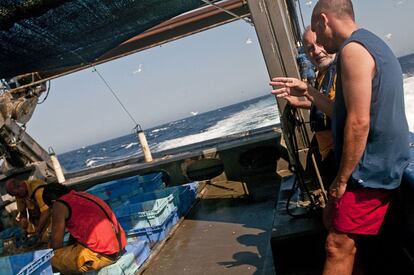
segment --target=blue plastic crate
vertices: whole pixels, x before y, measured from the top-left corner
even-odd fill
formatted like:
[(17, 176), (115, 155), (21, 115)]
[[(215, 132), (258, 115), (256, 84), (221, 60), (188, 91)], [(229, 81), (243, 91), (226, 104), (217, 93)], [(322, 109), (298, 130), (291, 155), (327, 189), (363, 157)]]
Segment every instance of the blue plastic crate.
[(196, 199), (197, 195), (198, 186), (199, 186), (198, 182), (192, 182), (192, 183), (166, 188), (169, 189), (174, 189), (178, 191), (179, 197), (179, 201), (178, 212), (180, 216), (182, 216), (186, 214), (189, 210)]
[(173, 202), (175, 197), (171, 194), (166, 197), (154, 200), (141, 202), (137, 203), (127, 204), (120, 207), (114, 209), (114, 212), (118, 220), (126, 231), (133, 229), (145, 228), (146, 227), (157, 226), (163, 223), (170, 214), (170, 213), (176, 209)]
[(30, 274), (37, 275), (52, 275), (53, 273), (50, 261), (53, 255), (53, 249), (44, 249), (46, 250), (41, 250), (0, 258), (0, 266), (1, 274), (9, 274), (26, 275)]
[(150, 192), (156, 190), (165, 188), (165, 184), (162, 180), (162, 173), (160, 172), (155, 172), (157, 173), (153, 173), (140, 176), (137, 176), (139, 183), (140, 181), (140, 186), (142, 187), (144, 192)]
[(108, 201), (119, 198), (123, 196), (127, 197), (133, 195), (144, 192), (143, 191), (141, 184), (136, 176), (130, 177), (116, 180), (97, 185), (87, 190), (87, 192), (96, 196), (106, 201)]
[(116, 180), (97, 185), (87, 190), (87, 192), (94, 195), (99, 197), (110, 204), (113, 208), (119, 205), (125, 200), (140, 193), (153, 191), (159, 189), (166, 187), (162, 180), (162, 175), (161, 171), (156, 173), (149, 174), (142, 176), (135, 176)]
[(156, 243), (165, 239), (168, 235), (174, 225), (176, 225), (179, 219), (177, 211), (173, 211), (167, 218), (164, 223), (158, 226), (144, 228), (131, 230), (127, 231), (127, 238), (128, 242), (139, 240), (144, 240), (149, 241), (150, 245), (154, 245)]
[(171, 201), (171, 195), (173, 195), (173, 199), (172, 201), (174, 205), (174, 206), (179, 207), (180, 202), (179, 197), (179, 190), (174, 188), (164, 188), (166, 189), (162, 189), (149, 192), (142, 193), (132, 196), (127, 199), (123, 201), (123, 206), (127, 207), (132, 204), (145, 202), (146, 201), (150, 201), (162, 198), (170, 197), (169, 198)]
[(107, 275), (118, 274), (133, 275), (146, 260), (149, 256), (151, 252), (149, 247), (149, 243), (143, 240), (140, 240), (129, 243), (126, 247), (126, 252), (117, 262), (113, 264), (96, 271), (87, 272), (86, 274), (91, 275), (97, 274), (98, 275)]

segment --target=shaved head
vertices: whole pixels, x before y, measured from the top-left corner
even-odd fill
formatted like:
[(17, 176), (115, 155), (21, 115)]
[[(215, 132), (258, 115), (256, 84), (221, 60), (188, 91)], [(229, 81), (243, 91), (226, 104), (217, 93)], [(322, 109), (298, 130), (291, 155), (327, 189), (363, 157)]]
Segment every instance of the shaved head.
[(355, 16), (352, 3), (351, 0), (319, 0), (315, 6), (313, 11), (312, 18), (321, 14), (322, 13), (330, 14), (333, 15), (338, 18), (351, 18), (354, 22), (355, 20)]
[(303, 37), (307, 36), (309, 33), (313, 32), (310, 25), (308, 26), (306, 26), (303, 33)]
[(319, 43), (325, 48), (328, 53), (332, 54), (337, 52), (344, 41), (358, 28), (355, 22), (353, 7), (351, 0), (319, 0), (313, 10), (311, 21), (312, 30), (316, 33), (318, 45)]

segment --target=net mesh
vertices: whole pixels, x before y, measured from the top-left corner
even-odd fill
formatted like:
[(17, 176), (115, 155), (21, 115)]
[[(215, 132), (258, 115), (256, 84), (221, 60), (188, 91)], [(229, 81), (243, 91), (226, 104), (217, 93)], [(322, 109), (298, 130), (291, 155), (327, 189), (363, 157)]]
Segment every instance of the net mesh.
[(92, 61), (126, 40), (143, 32), (158, 24), (178, 15), (199, 7), (204, 4), (199, 0), (116, 0), (15, 0), (0, 0), (0, 78), (6, 78), (29, 72), (55, 70)]

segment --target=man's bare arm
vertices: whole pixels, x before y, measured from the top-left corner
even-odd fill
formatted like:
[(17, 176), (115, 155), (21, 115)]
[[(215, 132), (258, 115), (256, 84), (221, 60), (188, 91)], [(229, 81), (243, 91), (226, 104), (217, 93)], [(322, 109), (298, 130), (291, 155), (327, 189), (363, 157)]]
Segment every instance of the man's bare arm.
[(52, 227), (51, 242), (51, 246), (53, 249), (57, 249), (63, 247), (63, 242), (65, 230), (65, 220), (68, 216), (68, 210), (66, 206), (62, 203), (58, 201), (56, 201), (53, 206), (52, 213)]
[(35, 191), (34, 197), (36, 202), (41, 212), (41, 213), (36, 230), (35, 234), (39, 236), (40, 237), (43, 233), (48, 224), (51, 213), (50, 209), (44, 202), (42, 197), (43, 191), (43, 189), (39, 189)]
[(375, 62), (373, 58), (363, 46), (354, 42), (346, 45), (341, 54), (342, 78), (343, 95), (347, 111), (347, 117), (345, 122), (343, 150), (342, 156), (340, 162), (340, 166), (337, 177), (337, 185), (346, 185), (353, 171), (360, 160), (365, 149), (370, 126), (370, 113), (372, 90), (372, 80), (375, 74)]
[(49, 219), (50, 211), (50, 209), (47, 210), (42, 212), (41, 213), (39, 220), (37, 228), (36, 226), (36, 230), (35, 234), (38, 234), (36, 235), (41, 236), (43, 233), (46, 227), (47, 223)]
[(334, 102), (325, 95), (320, 92), (316, 89), (312, 87), (311, 87), (305, 95), (308, 99), (310, 101), (320, 110), (325, 113), (328, 117), (332, 118), (334, 106)]

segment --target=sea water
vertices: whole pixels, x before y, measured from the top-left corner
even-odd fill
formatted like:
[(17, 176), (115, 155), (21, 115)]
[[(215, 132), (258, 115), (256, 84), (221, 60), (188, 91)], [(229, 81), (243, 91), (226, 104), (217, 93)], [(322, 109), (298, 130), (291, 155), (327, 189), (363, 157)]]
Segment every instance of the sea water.
[[(256, 98), (218, 109), (206, 113), (198, 114), (194, 113), (192, 116), (145, 130), (147, 140), (152, 152), (156, 152), (179, 147), (203, 141), (271, 125), (279, 124), (279, 118), (275, 98), (271, 94)], [(62, 165), (66, 171), (73, 171), (109, 163), (142, 154), (140, 147), (134, 134), (130, 134), (124, 136), (93, 145), (83, 147), (63, 154), (59, 156)], [(404, 73), (404, 86), (406, 113), (409, 125), (410, 131), (414, 133), (414, 55), (410, 55), (399, 59)]]

